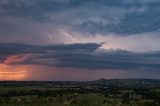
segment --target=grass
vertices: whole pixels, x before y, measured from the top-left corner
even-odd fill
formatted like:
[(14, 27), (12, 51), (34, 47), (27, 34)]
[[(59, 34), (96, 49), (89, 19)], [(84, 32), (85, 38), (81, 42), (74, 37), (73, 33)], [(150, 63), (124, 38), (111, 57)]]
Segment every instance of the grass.
[[(81, 92), (81, 93), (76, 92), (77, 90), (77, 88), (66, 91), (68, 89), (64, 88), (54, 88), (40, 87), (36, 86), (34, 87), (0, 87), (0, 106), (159, 106), (159, 104), (155, 104), (158, 102), (156, 102), (152, 99), (147, 99), (143, 98), (143, 95), (134, 93), (134, 90), (121, 90), (117, 91), (117, 94), (109, 94), (111, 93), (105, 94), (105, 91), (101, 92), (90, 92), (86, 93)], [(153, 91), (158, 93), (159, 91), (159, 89), (155, 89), (151, 91)], [(130, 95), (126, 96), (124, 95), (128, 93)]]

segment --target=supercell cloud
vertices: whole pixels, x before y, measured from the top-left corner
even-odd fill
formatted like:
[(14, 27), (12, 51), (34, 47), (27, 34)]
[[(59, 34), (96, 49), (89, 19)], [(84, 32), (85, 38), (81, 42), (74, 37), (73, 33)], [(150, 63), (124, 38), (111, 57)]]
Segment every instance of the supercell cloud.
[[(79, 74), (79, 80), (83, 79), (84, 73), (95, 73), (94, 77), (92, 79), (100, 77), (106, 77), (101, 74), (95, 74), (101, 71), (108, 72), (114, 72), (114, 74), (108, 74), (109, 78), (116, 78), (115, 73), (123, 73), (121, 77), (139, 77), (156, 78), (160, 77), (160, 47), (157, 45), (160, 45), (160, 19), (160, 2), (157, 0), (33, 0), (1, 0), (0, 3), (0, 64), (7, 65), (15, 67), (23, 65), (28, 65), (45, 67), (49, 67), (47, 73), (52, 72), (52, 68), (61, 68), (60, 70), (72, 70), (67, 73), (74, 73), (72, 76), (76, 75), (76, 69)], [(137, 73), (136, 75), (132, 74), (129, 75), (130, 72)], [(37, 78), (48, 80), (44, 78), (36, 76)], [(79, 72), (85, 72), (81, 75)], [(76, 76), (70, 79), (76, 79)], [(57, 76), (53, 76), (60, 80)], [(34, 68), (30, 69), (34, 71)], [(6, 68), (7, 70), (11, 68)]]

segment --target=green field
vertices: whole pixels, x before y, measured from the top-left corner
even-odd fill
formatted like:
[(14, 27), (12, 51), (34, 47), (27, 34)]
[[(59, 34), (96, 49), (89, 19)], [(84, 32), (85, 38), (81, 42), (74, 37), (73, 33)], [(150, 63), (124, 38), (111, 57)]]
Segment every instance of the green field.
[(0, 85), (0, 106), (160, 106), (160, 88), (159, 84), (155, 85), (153, 84), (141, 85), (137, 86), (138, 83), (134, 83), (132, 86), (128, 86), (124, 86), (121, 82), (121, 86), (119, 86), (119, 82), (115, 81), (109, 82), (109, 84), (107, 84), (108, 82), (101, 81), (103, 83), (97, 82), (62, 82), (13, 82), (6, 82), (1, 82)]

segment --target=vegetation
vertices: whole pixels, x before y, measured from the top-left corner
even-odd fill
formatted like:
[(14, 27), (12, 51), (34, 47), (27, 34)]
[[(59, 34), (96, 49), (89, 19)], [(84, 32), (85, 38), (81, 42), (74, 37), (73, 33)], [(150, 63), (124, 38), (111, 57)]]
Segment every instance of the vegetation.
[(54, 82), (56, 81), (48, 82), (26, 82), (6, 81), (0, 82), (0, 106), (160, 106), (160, 81), (158, 80), (140, 79), (135, 79), (113, 80), (108, 80), (103, 79), (94, 81), (86, 82), (63, 82)]

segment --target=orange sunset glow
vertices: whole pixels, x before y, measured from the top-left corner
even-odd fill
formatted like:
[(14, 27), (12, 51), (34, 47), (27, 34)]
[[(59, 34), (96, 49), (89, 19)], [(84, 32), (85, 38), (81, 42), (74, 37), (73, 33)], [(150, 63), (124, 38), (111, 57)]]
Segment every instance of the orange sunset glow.
[(25, 67), (13, 67), (8, 65), (2, 64), (0, 64), (0, 80), (22, 80), (26, 78), (27, 76), (27, 72)]

